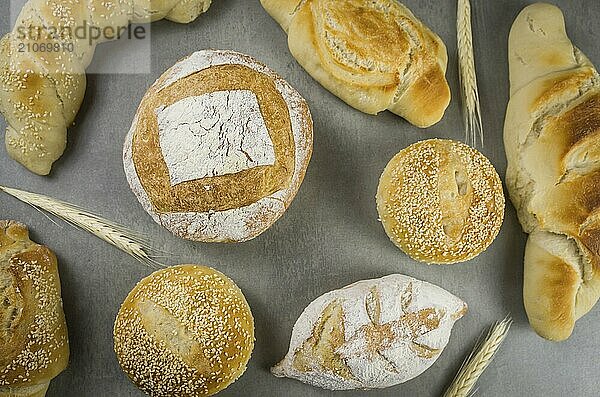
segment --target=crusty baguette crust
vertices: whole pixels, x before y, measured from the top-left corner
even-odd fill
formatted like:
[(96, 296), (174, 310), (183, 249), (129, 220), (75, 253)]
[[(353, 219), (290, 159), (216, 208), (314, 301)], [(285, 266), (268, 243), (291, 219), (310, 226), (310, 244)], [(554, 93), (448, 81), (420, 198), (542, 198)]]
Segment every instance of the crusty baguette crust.
[(4, 36), (0, 42), (0, 111), (7, 120), (6, 145), (8, 154), (35, 174), (48, 175), (52, 165), (65, 151), (67, 139), (67, 129), (73, 122), (82, 102), (86, 86), (85, 70), (91, 61), (97, 43), (82, 39), (59, 37), (61, 45), (73, 44), (74, 51), (19, 51), (18, 46), (22, 43), (45, 45), (54, 43), (48, 40), (47, 34), (22, 38), (17, 33), (19, 28), (26, 27), (33, 29), (45, 27), (55, 28), (60, 32), (67, 28), (74, 30), (86, 24), (95, 26), (102, 30), (110, 26), (114, 30), (134, 22), (150, 22), (164, 18), (183, 23), (191, 22), (209, 7), (211, 0), (169, 0), (153, 1), (143, 0), (115, 1), (81, 0), (29, 0), (19, 14), (14, 31)]
[(504, 138), (508, 163), (507, 174), (507, 186), (524, 230), (531, 234), (526, 248), (523, 292), (525, 307), (531, 324), (535, 331), (545, 338), (558, 341), (568, 338), (573, 331), (575, 322), (595, 305), (600, 295), (600, 156), (600, 77), (589, 61), (570, 41), (566, 33), (563, 15), (557, 7), (540, 3), (525, 8), (515, 21), (509, 39), (509, 56), (511, 79), (511, 97), (507, 110)]
[(50, 380), (55, 377), (67, 367), (69, 355), (68, 335), (62, 306), (60, 282), (58, 272), (56, 256), (46, 247), (34, 243), (30, 240), (27, 228), (23, 225), (10, 221), (0, 221), (0, 288), (0, 302), (8, 302), (8, 306), (0, 306), (0, 396), (44, 396)]
[(288, 34), (288, 42), (291, 53), (304, 69), (323, 86), (351, 106), (365, 113), (374, 114), (387, 110), (394, 112), (419, 127), (427, 127), (436, 123), (441, 119), (450, 101), (450, 90), (445, 78), (447, 59), (446, 48), (441, 39), (420, 21), (404, 6), (395, 0), (305, 0), (301, 2), (262, 0), (262, 4)]

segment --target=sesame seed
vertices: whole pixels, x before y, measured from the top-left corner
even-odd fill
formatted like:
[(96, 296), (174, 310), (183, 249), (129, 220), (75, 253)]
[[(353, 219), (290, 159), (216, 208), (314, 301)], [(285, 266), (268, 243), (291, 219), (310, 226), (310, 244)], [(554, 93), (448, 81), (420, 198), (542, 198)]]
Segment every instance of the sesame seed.
[(141, 281), (127, 297), (117, 317), (114, 334), (115, 350), (123, 369), (140, 389), (154, 396), (188, 395), (193, 396), (202, 396), (214, 393), (225, 388), (243, 373), (253, 348), (254, 338), (252, 314), (239, 288), (224, 275), (206, 267), (186, 265), (162, 270)]
[[(20, 351), (4, 366), (0, 366), (0, 386), (12, 385), (15, 381), (26, 382), (48, 373), (49, 368), (59, 364), (65, 367), (67, 363), (68, 342), (66, 334), (58, 274), (55, 260), (49, 250), (30, 241), (26, 227), (14, 222), (0, 221), (0, 281), (5, 285), (0, 294), (0, 300), (11, 302), (7, 310), (20, 312), (6, 327), (0, 328), (0, 351), (4, 343), (14, 343), (13, 335), (25, 335)], [(4, 317), (4, 312), (0, 312), (0, 317)], [(10, 244), (1, 244), (7, 240)]]
[[(415, 259), (431, 263), (454, 263), (471, 259), (489, 246), (498, 233), (504, 217), (504, 196), (501, 181), (490, 161), (473, 148), (458, 142), (434, 139), (416, 143), (403, 150), (391, 160), (383, 173), (378, 191), (378, 211), (386, 231), (390, 237), (402, 250)], [(465, 192), (459, 192), (458, 184), (464, 184)], [(448, 181), (453, 181), (453, 185), (444, 185)], [(463, 181), (458, 180), (464, 172)]]

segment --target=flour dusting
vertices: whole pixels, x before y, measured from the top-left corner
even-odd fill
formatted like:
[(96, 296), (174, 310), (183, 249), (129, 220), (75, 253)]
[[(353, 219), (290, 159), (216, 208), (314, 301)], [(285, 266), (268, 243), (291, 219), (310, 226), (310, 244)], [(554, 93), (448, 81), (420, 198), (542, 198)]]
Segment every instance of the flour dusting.
[[(466, 303), (440, 287), (403, 275), (396, 274), (379, 279), (361, 281), (344, 288), (324, 294), (311, 303), (299, 317), (293, 329), (289, 350), (285, 358), (271, 371), (277, 376), (290, 377), (315, 386), (332, 390), (371, 389), (390, 387), (407, 381), (421, 374), (435, 362), (447, 344), (454, 324), (466, 311)], [(321, 357), (314, 353), (304, 355), (302, 364), (308, 368), (301, 370), (295, 363), (299, 353), (310, 339), (324, 340), (317, 332), (331, 332), (331, 329), (320, 330), (316, 325), (320, 323), (325, 311), (332, 304), (338, 305), (344, 313), (340, 324), (332, 325), (344, 330), (344, 339), (333, 351), (344, 370), (327, 368)]]
[(159, 128), (160, 145), (169, 173), (172, 186), (192, 180), (238, 173), (247, 169), (275, 164), (275, 152), (255, 94), (247, 90), (213, 92), (199, 96), (187, 97), (167, 107), (161, 106), (156, 111)]
[[(301, 184), (312, 153), (312, 120), (305, 101), (296, 90), (269, 68), (250, 57), (233, 51), (206, 50), (195, 53), (179, 62), (170, 69), (151, 88), (159, 91), (192, 74), (214, 66), (232, 64), (242, 65), (269, 76), (274, 82), (277, 90), (287, 104), (295, 146), (295, 168), (289, 187), (278, 191), (247, 206), (224, 211), (192, 212), (179, 213), (171, 212), (161, 213), (156, 211), (142, 186), (133, 163), (132, 149), (133, 139), (138, 123), (137, 113), (124, 143), (123, 159), (125, 172), (131, 188), (144, 208), (154, 220), (178, 236), (193, 240), (212, 242), (240, 242), (250, 240), (265, 231), (284, 213), (296, 194)], [(211, 187), (205, 186), (207, 190)]]

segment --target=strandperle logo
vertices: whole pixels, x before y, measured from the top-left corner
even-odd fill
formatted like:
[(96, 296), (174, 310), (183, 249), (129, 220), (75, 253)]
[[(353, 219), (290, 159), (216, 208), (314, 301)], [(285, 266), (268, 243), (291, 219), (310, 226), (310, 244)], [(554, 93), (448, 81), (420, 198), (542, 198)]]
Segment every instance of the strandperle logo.
[(21, 25), (16, 27), (16, 35), (19, 40), (40, 42), (41, 41), (54, 41), (73, 42), (73, 40), (86, 40), (91, 47), (94, 43), (124, 39), (131, 40), (143, 40), (147, 38), (147, 33), (146, 26), (139, 25), (111, 26), (100, 27), (92, 25), (86, 19), (80, 25), (75, 27), (67, 26), (25, 26)]

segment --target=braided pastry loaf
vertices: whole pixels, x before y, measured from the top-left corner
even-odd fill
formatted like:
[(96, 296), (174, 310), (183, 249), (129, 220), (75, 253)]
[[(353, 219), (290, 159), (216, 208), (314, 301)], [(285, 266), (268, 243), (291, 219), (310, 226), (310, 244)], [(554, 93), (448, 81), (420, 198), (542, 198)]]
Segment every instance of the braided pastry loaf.
[(535, 4), (524, 9), (517, 18), (510, 33), (509, 50), (511, 97), (507, 110), (504, 137), (508, 162), (507, 185), (524, 230), (530, 234), (526, 249), (524, 264), (524, 303), (530, 323), (537, 333), (550, 340), (565, 340), (572, 333), (575, 322), (592, 308), (600, 296), (600, 77), (591, 63), (571, 42), (566, 33), (563, 15), (557, 7), (546, 4)]
[(291, 53), (305, 70), (327, 89), (353, 107), (365, 113), (376, 114), (387, 109), (419, 127), (428, 127), (440, 121), (450, 101), (450, 90), (445, 77), (447, 62), (446, 48), (442, 40), (413, 15), (410, 10), (395, 0), (260, 0), (263, 6), (288, 34), (288, 42)]
[[(0, 111), (7, 120), (6, 147), (9, 155), (33, 172), (42, 175), (48, 175), (52, 165), (62, 154), (66, 145), (67, 128), (72, 124), (83, 100), (86, 84), (85, 70), (91, 61), (97, 44), (110, 39), (112, 35), (103, 35), (98, 40), (82, 39), (73, 33), (78, 27), (89, 26), (104, 32), (116, 32), (132, 23), (150, 22), (165, 18), (175, 22), (188, 23), (208, 9), (212, 0), (28, 0), (18, 17), (14, 30), (0, 39)], [(59, 42), (63, 48), (72, 48), (73, 51), (52, 51), (36, 52), (24, 50), (23, 44), (45, 45)]]

